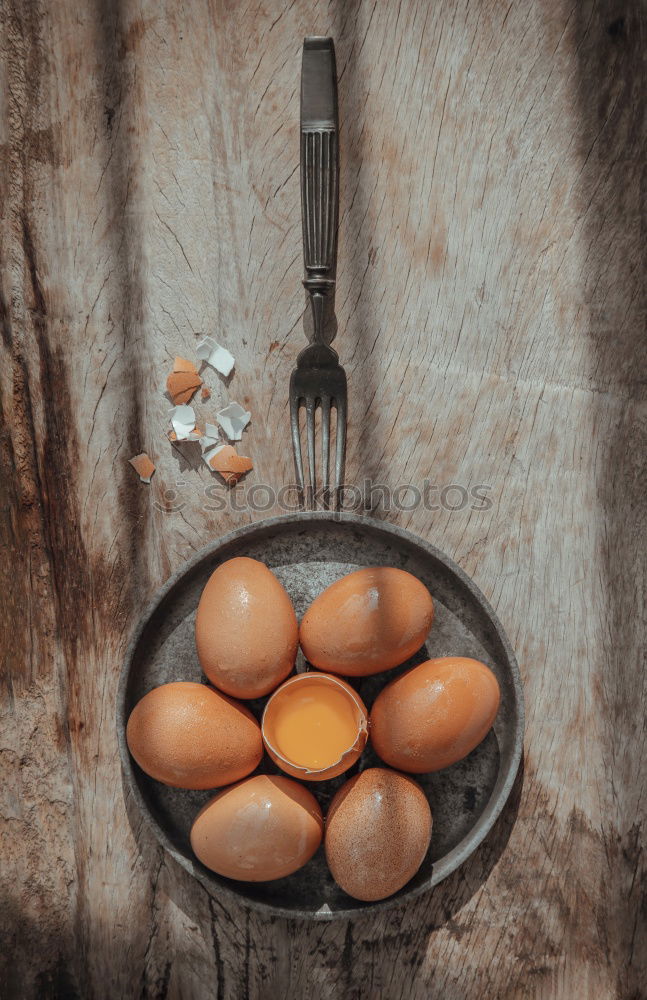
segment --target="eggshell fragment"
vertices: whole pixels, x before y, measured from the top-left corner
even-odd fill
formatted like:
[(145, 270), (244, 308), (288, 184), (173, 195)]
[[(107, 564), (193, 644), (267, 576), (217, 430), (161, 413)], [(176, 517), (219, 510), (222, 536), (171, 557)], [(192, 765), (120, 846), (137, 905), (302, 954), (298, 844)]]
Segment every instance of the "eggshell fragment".
[(222, 429), (227, 438), (231, 441), (236, 441), (241, 440), (243, 432), (251, 418), (251, 412), (246, 410), (238, 403), (234, 401), (229, 404), (223, 409), (216, 413), (216, 420)]
[(196, 816), (190, 835), (192, 849), (200, 861), (208, 868), (225, 877), (250, 882), (266, 881), (284, 877), (298, 870), (314, 855), (322, 840), (323, 818), (318, 802), (305, 787), (283, 776), (257, 775), (228, 788), (211, 799)]
[(405, 661), (424, 644), (432, 624), (434, 615), (433, 600), (427, 588), (412, 574), (393, 567), (370, 567), (353, 572), (334, 583), (318, 596), (304, 615), (300, 629), (300, 645), (308, 661), (321, 670), (347, 676), (365, 676), (389, 669)]
[(395, 771), (382, 768), (370, 768), (353, 777), (340, 788), (333, 798), (326, 819), (325, 848), (326, 858), (333, 878), (346, 893), (359, 900), (374, 901), (388, 897), (406, 885), (419, 869), (430, 843), (432, 824), (431, 811), (424, 792), (414, 780)]
[(207, 336), (197, 345), (196, 352), (199, 359), (205, 362), (214, 368), (225, 377), (229, 376), (235, 364), (235, 360), (232, 354), (225, 348), (220, 345), (211, 337)]
[(200, 440), (202, 436), (202, 432), (200, 428), (196, 426), (187, 437), (186, 435), (178, 437), (177, 433), (174, 430), (168, 431), (167, 435), (169, 440), (173, 443), (176, 442), (181, 442), (188, 441), (192, 442)]
[(174, 405), (187, 404), (191, 398), (203, 382), (194, 363), (176, 356), (173, 368), (167, 379), (167, 390)]
[(219, 473), (228, 485), (235, 485), (242, 476), (253, 468), (252, 460), (248, 457), (239, 455), (234, 447), (230, 445), (222, 445), (209, 453), (208, 463), (211, 468)]
[(203, 434), (196, 426), (195, 413), (192, 407), (184, 404), (173, 407), (169, 412), (170, 418), (173, 430), (168, 435), (170, 440), (175, 441), (190, 441), (199, 440)]
[(142, 482), (150, 485), (152, 476), (157, 469), (147, 453), (142, 453), (128, 460), (130, 465), (134, 468)]
[[(283, 771), (302, 780), (319, 781), (331, 779), (345, 772), (359, 759), (367, 740), (368, 725), (366, 708), (355, 690), (337, 677), (317, 672), (310, 672), (291, 677), (276, 690), (266, 704), (261, 725), (264, 743), (270, 757)], [(306, 755), (324, 754), (332, 749), (333, 760), (325, 766), (307, 765), (295, 760), (296, 753), (292, 752), (292, 758), (281, 742), (281, 712), (297, 696), (297, 711), (302, 704), (309, 729), (304, 735), (302, 746), (296, 745)], [(342, 694), (342, 703), (338, 706), (318, 696), (321, 692), (331, 694)], [(344, 710), (343, 719), (335, 719), (335, 711)], [(347, 732), (349, 736), (348, 742), (343, 741)]]
[(258, 723), (246, 707), (205, 685), (189, 682), (173, 682), (153, 689), (138, 702), (129, 717), (126, 734), (129, 750), (140, 767), (153, 778), (173, 787), (196, 789), (216, 788), (240, 780), (256, 768), (262, 758), (262, 741)]
[(485, 664), (473, 659), (461, 657), (445, 657), (426, 661), (391, 681), (379, 694), (373, 706), (370, 718), (371, 740), (376, 753), (389, 765), (411, 773), (420, 773), (440, 770), (464, 758), (483, 740), (494, 722), (500, 704), (500, 689), (495, 675)]
[(194, 375), (198, 375), (198, 370), (195, 364), (191, 361), (178, 356), (174, 358), (173, 372), (180, 372), (189, 373)]
[(254, 698), (267, 694), (286, 678), (294, 666), (298, 642), (298, 626), (293, 606), (287, 593), (273, 573), (262, 562), (246, 557), (238, 557), (225, 562), (216, 569), (208, 581), (201, 596), (197, 612), (195, 630), (198, 657), (204, 673), (216, 687), (235, 697)]

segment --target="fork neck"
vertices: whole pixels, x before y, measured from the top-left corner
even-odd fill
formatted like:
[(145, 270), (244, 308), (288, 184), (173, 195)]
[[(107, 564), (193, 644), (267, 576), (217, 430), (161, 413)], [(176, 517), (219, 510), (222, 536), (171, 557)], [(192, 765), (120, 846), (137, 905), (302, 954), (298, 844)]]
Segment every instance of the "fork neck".
[(324, 328), (325, 306), (326, 299), (333, 293), (335, 284), (334, 280), (320, 277), (308, 277), (302, 282), (309, 296), (313, 320), (313, 343), (324, 344)]

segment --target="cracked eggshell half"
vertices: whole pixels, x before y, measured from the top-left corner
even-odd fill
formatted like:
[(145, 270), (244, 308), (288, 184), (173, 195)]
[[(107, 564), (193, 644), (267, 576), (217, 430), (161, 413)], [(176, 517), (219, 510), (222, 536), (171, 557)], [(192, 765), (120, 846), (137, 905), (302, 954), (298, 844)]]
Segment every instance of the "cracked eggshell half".
[(261, 725), (263, 739), (267, 752), (277, 766), (293, 777), (309, 781), (324, 781), (341, 775), (355, 763), (363, 752), (368, 736), (368, 715), (362, 699), (351, 686), (335, 676), (313, 671), (290, 678), (276, 690), (266, 704)]

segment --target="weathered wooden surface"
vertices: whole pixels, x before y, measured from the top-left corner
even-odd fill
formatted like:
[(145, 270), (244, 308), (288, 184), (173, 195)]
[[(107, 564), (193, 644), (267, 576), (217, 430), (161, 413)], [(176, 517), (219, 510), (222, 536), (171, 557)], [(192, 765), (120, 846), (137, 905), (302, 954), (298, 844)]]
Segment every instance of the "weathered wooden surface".
[[(474, 0), (242, 4), (4, 0), (2, 32), (2, 612), (3, 630), (1, 995), (5, 997), (134, 997), (637, 998), (647, 996), (645, 818), (645, 449), (647, 434), (644, 261), (645, 67), (646, 5)], [(277, 487), (291, 479), (286, 407), (288, 374), (303, 340), (298, 169), (298, 84), (301, 40), (305, 33), (331, 33), (337, 41), (342, 123), (342, 172), (337, 344), (350, 377), (349, 481), (490, 485), (491, 509), (380, 513), (437, 543), (471, 573), (499, 612), (518, 653), (527, 691), (526, 767), (510, 807), (482, 850), (434, 893), (409, 907), (352, 924), (302, 925), (224, 910), (162, 855), (123, 798), (114, 728), (114, 697), (125, 643), (144, 604), (163, 580), (205, 541), (259, 513), (206, 510), (207, 469), (190, 469), (164, 441), (164, 379), (175, 352), (190, 357), (198, 332), (217, 332), (237, 356), (237, 375), (213, 397), (248, 399), (255, 418), (246, 443), (257, 464), (252, 479)], [(158, 461), (152, 487), (140, 486), (126, 460), (145, 447)]]

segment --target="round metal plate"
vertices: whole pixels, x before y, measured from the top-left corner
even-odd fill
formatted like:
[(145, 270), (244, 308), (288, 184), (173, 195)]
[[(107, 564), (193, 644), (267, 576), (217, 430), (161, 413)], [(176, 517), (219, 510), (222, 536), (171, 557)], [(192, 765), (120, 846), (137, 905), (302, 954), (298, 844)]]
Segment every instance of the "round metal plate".
[[(504, 631), (482, 594), (460, 568), (433, 546), (403, 530), (378, 521), (351, 514), (311, 512), (268, 519), (237, 529), (201, 551), (165, 584), (145, 614), (129, 646), (120, 683), (117, 712), (118, 737), (125, 778), (142, 813), (162, 845), (192, 875), (220, 899), (233, 895), (267, 914), (322, 919), (350, 916), (400, 903), (431, 888), (455, 870), (475, 850), (491, 828), (509, 795), (521, 757), (524, 719), (522, 687), (518, 667)], [(221, 562), (242, 554), (264, 561), (288, 589), (299, 619), (317, 594), (346, 573), (367, 565), (393, 565), (409, 571), (425, 583), (435, 599), (436, 618), (426, 645), (406, 664), (385, 673), (351, 680), (369, 709), (381, 688), (403, 669), (432, 657), (463, 654), (484, 661), (495, 671), (502, 691), (501, 706), (492, 732), (466, 759), (438, 773), (417, 776), (429, 799), (434, 820), (432, 842), (426, 858), (413, 880), (390, 899), (370, 904), (353, 900), (337, 887), (327, 869), (322, 848), (304, 868), (285, 879), (264, 883), (237, 883), (210, 872), (194, 858), (188, 841), (193, 817), (213, 793), (171, 789), (144, 775), (129, 755), (125, 738), (126, 720), (137, 701), (154, 686), (174, 680), (203, 680), (195, 649), (193, 624), (200, 594), (209, 576)], [(333, 781), (309, 785), (325, 812), (336, 789), (356, 770), (380, 764), (369, 746), (354, 769)], [(266, 755), (258, 771), (277, 772)], [(248, 703), (259, 719), (264, 700)]]

